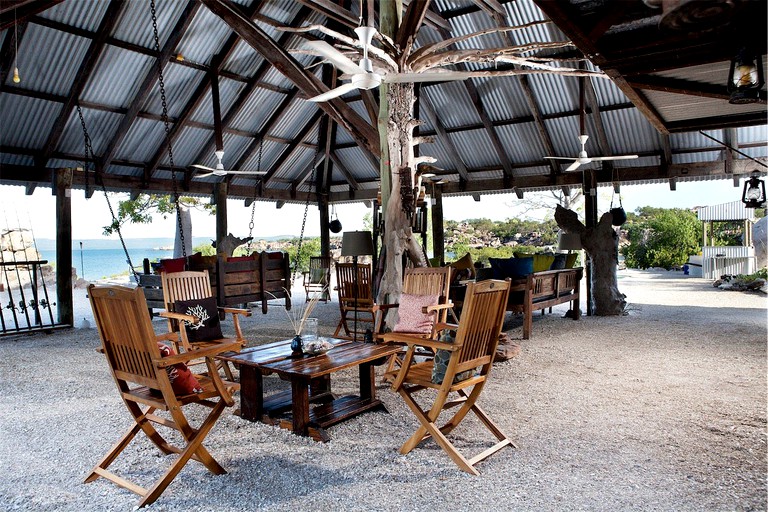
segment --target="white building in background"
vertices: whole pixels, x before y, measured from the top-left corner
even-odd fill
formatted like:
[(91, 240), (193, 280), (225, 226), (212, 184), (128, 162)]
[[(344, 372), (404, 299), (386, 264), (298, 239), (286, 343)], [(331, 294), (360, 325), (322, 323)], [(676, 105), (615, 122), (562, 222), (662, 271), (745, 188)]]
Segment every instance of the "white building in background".
[[(702, 247), (702, 277), (706, 279), (718, 279), (723, 275), (752, 274), (756, 269), (755, 247), (753, 241), (752, 228), (756, 218), (753, 209), (747, 209), (741, 201), (732, 202), (700, 208), (698, 212), (698, 219), (704, 223)], [(709, 246), (712, 222), (743, 221), (743, 234), (741, 246)]]

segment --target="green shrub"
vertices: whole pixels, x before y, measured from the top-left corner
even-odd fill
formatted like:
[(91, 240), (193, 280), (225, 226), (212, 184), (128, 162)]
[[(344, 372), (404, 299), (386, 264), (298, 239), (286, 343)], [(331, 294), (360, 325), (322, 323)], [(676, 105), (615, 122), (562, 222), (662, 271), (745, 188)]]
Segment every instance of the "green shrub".
[(627, 266), (637, 268), (661, 267), (668, 269), (683, 265), (691, 254), (699, 253), (702, 230), (701, 225), (695, 213), (687, 210), (677, 209), (665, 209), (645, 207), (638, 209), (638, 214), (630, 216), (626, 227), (630, 244), (621, 250), (625, 257)]

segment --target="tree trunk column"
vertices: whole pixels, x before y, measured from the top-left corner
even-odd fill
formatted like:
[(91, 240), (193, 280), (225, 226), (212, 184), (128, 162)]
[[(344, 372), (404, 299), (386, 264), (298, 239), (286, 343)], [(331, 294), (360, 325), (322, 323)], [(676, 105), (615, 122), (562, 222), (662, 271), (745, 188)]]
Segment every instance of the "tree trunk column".
[[(583, 175), (584, 179), (583, 186), (585, 202), (585, 227), (588, 229), (595, 228), (597, 224), (597, 207), (596, 176), (594, 170), (588, 170)], [(585, 262), (586, 288), (586, 313), (588, 317), (594, 314), (592, 293), (593, 293), (592, 279), (593, 265), (592, 256), (585, 252), (587, 258)]]
[(215, 184), (214, 193), (216, 208), (216, 244), (217, 248), (220, 247), (220, 244), (227, 235), (227, 203), (228, 187), (226, 182), (220, 182)]
[(72, 275), (72, 241), (71, 218), (71, 198), (73, 178), (73, 173), (71, 169), (56, 169), (55, 174), (55, 187), (53, 192), (56, 198), (56, 279), (58, 323), (66, 325), (74, 326), (73, 282)]

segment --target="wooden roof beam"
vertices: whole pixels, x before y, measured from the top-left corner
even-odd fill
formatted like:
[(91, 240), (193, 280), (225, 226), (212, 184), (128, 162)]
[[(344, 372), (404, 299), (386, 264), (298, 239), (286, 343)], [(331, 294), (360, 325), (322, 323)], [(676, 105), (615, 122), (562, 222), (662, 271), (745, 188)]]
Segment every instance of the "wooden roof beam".
[(438, 117), (431, 103), (426, 95), (422, 94), (419, 100), (421, 109), (426, 114), (437, 133), (437, 138), (446, 150), (451, 160), (451, 163), (457, 170), (463, 182), (470, 180), (467, 168), (460, 154)]
[[(0, 4), (0, 14), (4, 18), (0, 25), (0, 31), (4, 30), (17, 24), (24, 23), (30, 17), (38, 13), (46, 10), (62, 2), (64, 0), (4, 0)], [(9, 13), (14, 10), (13, 16)]]
[(281, 154), (276, 161), (272, 164), (271, 168), (262, 179), (262, 183), (266, 186), (283, 164), (293, 153), (298, 147), (305, 137), (316, 127), (324, 112), (318, 110), (312, 117), (302, 130), (299, 132), (288, 146)]
[[(239, 7), (229, 0), (201, 0), (207, 7), (229, 25), (247, 42), (258, 51), (279, 71), (309, 97), (317, 95), (327, 91), (327, 87), (313, 75), (306, 72), (303, 68), (284, 48), (279, 45), (265, 32), (243, 14)], [(339, 97), (329, 101), (318, 103), (318, 107), (333, 117), (335, 121), (345, 128), (361, 147), (373, 154), (379, 154), (379, 143), (376, 131)]]
[(67, 123), (78, 102), (81, 95), (106, 45), (106, 41), (114, 28), (121, 12), (125, 4), (123, 0), (111, 0), (94, 37), (91, 41), (78, 70), (68, 96), (61, 109), (57, 118), (52, 127), (42, 152), (36, 159), (36, 165), (44, 167), (48, 161), (52, 152), (58, 145)]
[(195, 0), (189, 0), (185, 8), (174, 27), (170, 31), (170, 35), (161, 49), (155, 64), (145, 76), (124, 116), (106, 150), (97, 161), (97, 171), (100, 169), (105, 170), (111, 163), (119, 147), (136, 118), (147, 97), (158, 79), (160, 70), (165, 67), (201, 5)]
[(416, 2), (410, 2), (402, 19), (401, 25), (397, 30), (395, 43), (402, 51), (404, 55), (408, 55), (426, 15), (429, 10), (431, 0), (424, 0)]

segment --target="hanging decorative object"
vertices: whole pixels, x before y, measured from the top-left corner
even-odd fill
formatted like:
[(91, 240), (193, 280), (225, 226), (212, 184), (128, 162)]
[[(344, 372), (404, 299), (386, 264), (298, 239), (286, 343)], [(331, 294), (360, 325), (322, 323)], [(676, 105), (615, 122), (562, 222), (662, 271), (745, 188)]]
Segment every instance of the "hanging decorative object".
[(617, 195), (616, 192), (620, 183), (618, 174), (618, 170), (615, 170), (614, 183), (615, 184), (612, 195), (611, 201), (610, 212), (612, 216), (612, 226), (620, 226), (624, 224), (627, 220), (627, 216), (622, 204), (620, 192), (618, 195), (619, 204), (617, 208), (613, 206), (614, 198)]
[(13, 78), (13, 82), (17, 84), (21, 81), (18, 68), (18, 27), (16, 17), (16, 9), (14, 9), (14, 36), (15, 50), (14, 63)]
[(763, 73), (761, 56), (756, 56), (745, 48), (742, 48), (736, 57), (731, 61), (728, 79), (727, 88), (730, 94), (729, 104), (745, 104), (760, 102), (760, 92), (765, 82)]
[(342, 229), (342, 225), (338, 218), (336, 210), (335, 205), (332, 205), (332, 215), (334, 218), (329, 224), (329, 228), (332, 233), (339, 233)]
[(764, 206), (766, 202), (765, 182), (759, 178), (759, 173), (755, 170), (751, 175), (750, 179), (745, 182), (743, 191), (742, 200), (746, 208), (759, 208)]

